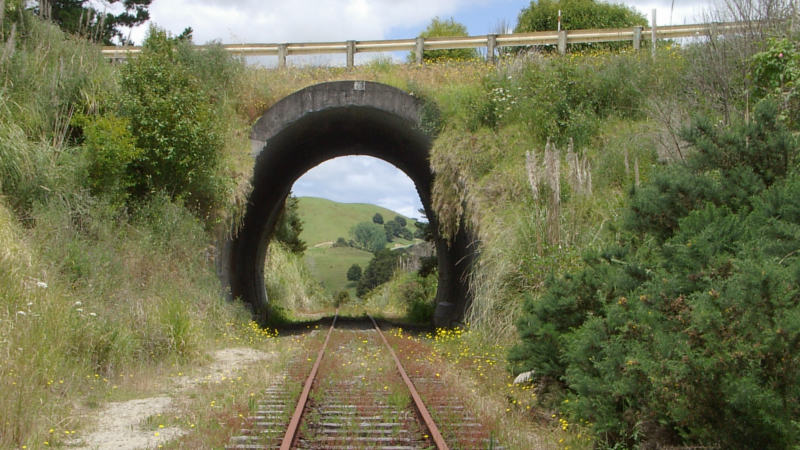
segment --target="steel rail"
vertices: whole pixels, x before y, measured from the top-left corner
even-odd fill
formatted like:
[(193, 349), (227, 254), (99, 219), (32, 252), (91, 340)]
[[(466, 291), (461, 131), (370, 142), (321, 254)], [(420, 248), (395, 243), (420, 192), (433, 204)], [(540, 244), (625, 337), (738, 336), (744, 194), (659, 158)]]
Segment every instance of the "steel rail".
[(304, 409), (307, 402), (312, 385), (315, 379), (322, 359), (332, 332), (335, 326), (338, 315), (338, 308), (329, 329), (324, 342), (318, 354), (309, 376), (306, 380), (304, 387), (280, 447), (281, 450), (289, 450), (295, 440)]
[(400, 373), (402, 378), (410, 392), (414, 401), (416, 407), (425, 424), (428, 429), (435, 444), (439, 450), (450, 450), (434, 421), (417, 390), (405, 371), (399, 359), (394, 351), (389, 344), (388, 341), (378, 326), (374, 318), (370, 315), (368, 315), (379, 335), (392, 356)]

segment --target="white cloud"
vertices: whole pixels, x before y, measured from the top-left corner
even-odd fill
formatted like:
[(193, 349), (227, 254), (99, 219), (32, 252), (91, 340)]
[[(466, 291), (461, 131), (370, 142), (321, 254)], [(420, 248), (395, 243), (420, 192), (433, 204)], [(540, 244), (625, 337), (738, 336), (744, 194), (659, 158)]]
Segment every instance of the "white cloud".
[[(188, 25), (193, 28), (195, 41), (201, 43), (216, 40), (226, 43), (254, 43), (301, 42), (382, 39), (392, 27), (407, 27), (425, 24), (435, 15), (452, 15), (460, 7), (481, 2), (477, 0), (399, 0), (268, 0), (264, 1), (248, 0), (154, 0), (150, 7), (151, 22), (177, 35)], [(147, 27), (138, 27), (131, 35), (135, 42), (141, 43)]]
[[(656, 8), (656, 25), (677, 25), (693, 23), (700, 23), (702, 20), (703, 12), (709, 8), (711, 4), (710, 1), (680, 0), (629, 0), (622, 3), (642, 13), (650, 22), (651, 18), (652, 10)], [(621, 3), (614, 1), (605, 1), (608, 3)]]
[(381, 160), (365, 156), (347, 156), (326, 161), (307, 172), (293, 185), (293, 194), (297, 196), (308, 196), (321, 197), (344, 203), (371, 203), (390, 209), (409, 217), (420, 218), (418, 211), (422, 206), (412, 180), (394, 166)]

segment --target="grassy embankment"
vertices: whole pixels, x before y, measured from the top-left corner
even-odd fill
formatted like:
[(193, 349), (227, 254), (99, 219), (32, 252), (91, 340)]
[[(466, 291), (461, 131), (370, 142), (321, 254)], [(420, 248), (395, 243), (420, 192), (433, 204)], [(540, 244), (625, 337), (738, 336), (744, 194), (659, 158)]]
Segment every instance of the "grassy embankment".
[[(353, 247), (338, 247), (333, 245), (338, 238), (352, 239), (350, 231), (352, 227), (361, 222), (371, 222), (374, 215), (379, 212), (385, 220), (393, 220), (399, 213), (374, 205), (354, 203), (340, 203), (325, 199), (309, 197), (299, 197), (298, 213), (303, 221), (303, 230), (300, 237), (306, 242), (308, 247), (304, 254), (304, 260), (314, 278), (322, 284), (326, 292), (332, 295), (344, 290), (348, 291), (355, 298), (355, 283), (347, 281), (346, 274), (350, 265), (357, 264), (364, 270), (372, 257), (372, 253)], [(413, 241), (395, 237), (392, 242), (388, 244), (388, 248), (399, 248), (410, 245)], [(412, 234), (415, 229), (413, 220), (403, 216), (407, 221), (407, 227)]]
[[(108, 400), (128, 398), (162, 389), (146, 380), (157, 380), (162, 374), (206, 360), (207, 350), (247, 341), (249, 315), (242, 306), (223, 302), (213, 267), (214, 223), (224, 224), (228, 219), (224, 208), (210, 207), (200, 219), (200, 198), (217, 198), (206, 206), (237, 203), (236, 183), (246, 147), (247, 122), (236, 114), (218, 114), (230, 120), (215, 127), (218, 154), (209, 170), (219, 185), (208, 187), (204, 197), (196, 191), (181, 198), (162, 191), (131, 192), (136, 180), (128, 175), (143, 168), (143, 130), (133, 134), (123, 122), (129, 119), (119, 105), (126, 102), (126, 85), (120, 80), (121, 67), (110, 66), (93, 44), (69, 36), (23, 11), (18, 1), (5, 2), (0, 29), (3, 50), (0, 54), (0, 356), (0, 448), (56, 446), (81, 435), (84, 413)], [(215, 89), (216, 101), (204, 100), (204, 110), (235, 111), (236, 102), (223, 87)], [(115, 166), (124, 156), (103, 160), (105, 148), (130, 150), (130, 166)], [(209, 71), (195, 66), (197, 92), (207, 92)], [(241, 66), (219, 52), (216, 69), (239, 71)], [(117, 172), (97, 172), (102, 166)]]
[[(241, 70), (237, 88), (226, 105), (239, 113), (217, 117), (243, 117), (223, 128), (231, 173), (246, 165), (236, 151), (249, 123), (271, 104), (295, 90), (322, 81), (358, 78), (383, 82), (406, 89), (435, 103), (441, 112), (441, 131), (430, 158), (437, 178), (434, 188), (435, 206), (446, 234), (463, 217), (482, 246), (471, 284), (476, 298), (469, 317), (470, 330), (438, 343), (441, 353), (462, 363), (464, 380), (476, 380), (476, 395), (507, 403), (506, 412), (529, 425), (529, 410), (559, 407), (551, 402), (542, 405), (534, 391), (517, 392), (508, 387), (501, 356), (516, 339), (514, 325), (524, 297), (539, 295), (550, 276), (582, 266), (581, 255), (614, 239), (627, 192), (638, 180), (644, 184), (663, 163), (683, 159), (689, 149), (676, 133), (696, 111), (725, 122), (748, 106), (748, 61), (731, 58), (710, 59), (711, 48), (702, 44), (687, 48), (661, 48), (657, 55), (626, 53), (573, 54), (565, 58), (542, 56), (507, 59), (496, 67), (479, 62), (444, 63), (419, 67), (375, 63), (355, 69)], [(180, 201), (161, 194), (121, 210), (85, 185), (88, 154), (66, 124), (76, 109), (89, 114), (106, 113), (118, 87), (116, 69), (106, 66), (92, 46), (65, 38), (51, 28), (27, 18), (12, 45), (9, 21), (3, 25), (4, 41), (14, 51), (3, 53), (4, 96), (0, 114), (3, 223), (2, 285), (2, 343), (5, 353), (0, 372), (4, 392), (14, 392), (0, 399), (2, 445), (39, 445), (50, 437), (49, 428), (67, 432), (75, 420), (64, 420), (76, 408), (113, 396), (113, 382), (129, 371), (144, 373), (169, 363), (194, 359), (226, 332), (223, 324), (246, 319), (241, 309), (219, 302), (216, 282), (205, 254), (210, 234)], [(556, 144), (560, 170), (541, 162), (548, 137)], [(587, 159), (592, 189), (577, 176), (576, 162)], [(581, 443), (584, 425), (564, 422), (559, 427), (578, 430), (567, 442)], [(558, 172), (560, 196), (552, 197), (553, 185), (547, 182)], [(565, 153), (571, 139), (579, 159)], [(308, 287), (309, 277), (299, 277), (294, 283)], [(526, 153), (537, 155), (526, 167)], [(719, 41), (714, 52), (725, 50)]]

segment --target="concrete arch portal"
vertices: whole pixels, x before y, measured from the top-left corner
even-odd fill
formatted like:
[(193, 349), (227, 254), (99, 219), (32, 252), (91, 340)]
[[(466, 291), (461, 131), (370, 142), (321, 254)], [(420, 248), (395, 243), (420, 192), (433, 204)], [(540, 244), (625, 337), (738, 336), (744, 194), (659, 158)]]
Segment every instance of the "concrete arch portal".
[[(295, 181), (307, 171), (326, 160), (345, 155), (368, 155), (387, 161), (406, 173), (414, 183), (433, 230), (438, 230), (438, 223), (431, 205), (431, 190), (433, 178), (429, 163), (429, 153), (433, 137), (423, 131), (422, 122), (423, 102), (404, 91), (379, 83), (360, 81), (343, 81), (318, 84), (292, 94), (272, 106), (253, 126), (251, 134), (255, 163), (252, 182), (253, 188), (241, 226), (233, 238), (226, 242), (220, 260), (220, 276), (232, 294), (250, 304), (255, 314), (263, 320), (268, 312), (263, 272), (267, 246), (286, 197)], [(439, 279), (434, 322), (438, 326), (448, 326), (461, 319), (468, 303), (467, 275), (472, 258), (466, 233), (462, 231), (450, 244), (433, 231), (438, 255)]]

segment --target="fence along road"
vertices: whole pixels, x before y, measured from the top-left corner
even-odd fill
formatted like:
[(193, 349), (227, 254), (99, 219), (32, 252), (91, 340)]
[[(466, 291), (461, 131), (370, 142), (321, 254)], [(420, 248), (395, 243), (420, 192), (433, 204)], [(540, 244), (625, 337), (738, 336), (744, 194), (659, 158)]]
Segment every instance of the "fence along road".
[[(512, 47), (542, 45), (557, 45), (560, 54), (566, 54), (568, 44), (632, 41), (634, 49), (640, 50), (642, 40), (649, 40), (653, 49), (658, 39), (684, 38), (737, 33), (747, 29), (751, 25), (744, 22), (715, 22), (717, 23), (643, 27), (639, 26), (630, 28), (612, 29), (570, 30), (506, 34), (492, 34), (476, 36), (423, 38), (391, 40), (266, 44), (227, 44), (222, 47), (234, 54), (245, 56), (277, 56), (279, 68), (285, 67), (287, 55), (346, 54), (348, 68), (354, 67), (354, 54), (359, 53), (395, 51), (414, 51), (418, 63), (422, 63), (423, 50), (434, 50), (472, 48), (486, 48), (488, 61), (493, 62), (495, 58), (495, 49), (502, 47)], [(102, 53), (112, 61), (123, 60), (129, 55), (139, 53), (142, 47), (122, 47), (108, 46), (102, 48)], [(655, 13), (651, 22), (655, 25)]]

